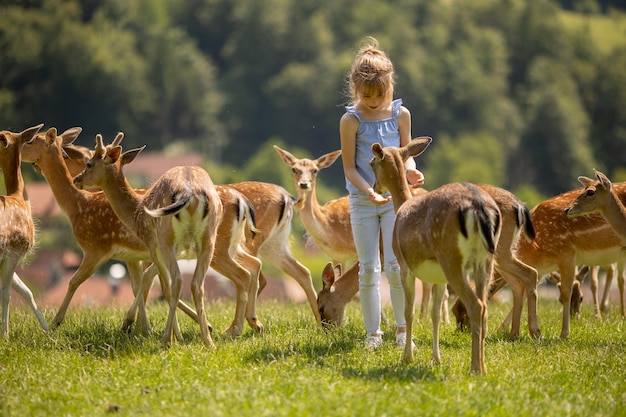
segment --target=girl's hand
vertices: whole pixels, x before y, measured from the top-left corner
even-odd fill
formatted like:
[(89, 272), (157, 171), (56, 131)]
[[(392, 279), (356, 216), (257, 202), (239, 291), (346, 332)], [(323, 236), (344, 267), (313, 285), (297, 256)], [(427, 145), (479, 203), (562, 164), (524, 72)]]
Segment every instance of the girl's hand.
[(380, 194), (376, 192), (372, 189), (370, 189), (368, 193), (368, 197), (369, 197), (371, 201), (377, 204), (384, 204), (390, 201), (391, 201), (392, 197), (390, 196), (384, 197)]
[(407, 169), (406, 172), (407, 179), (410, 185), (414, 187), (421, 187), (424, 183), (425, 182), (423, 173), (420, 171), (416, 169)]

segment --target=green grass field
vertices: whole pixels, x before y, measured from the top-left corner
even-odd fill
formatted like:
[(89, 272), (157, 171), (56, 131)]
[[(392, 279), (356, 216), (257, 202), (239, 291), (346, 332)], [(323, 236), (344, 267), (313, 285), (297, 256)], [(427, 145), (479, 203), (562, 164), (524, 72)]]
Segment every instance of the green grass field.
[[(501, 302), (490, 304), (490, 332), (486, 344), (487, 376), (469, 375), (471, 341), (469, 335), (457, 332), (453, 324), (443, 326), (441, 337), (442, 365), (431, 364), (431, 321), (416, 323), (416, 362), (404, 366), (400, 352), (392, 342), (392, 328), (385, 329), (388, 336), (381, 350), (368, 352), (362, 342), (364, 334), (359, 303), (350, 303), (345, 327), (327, 333), (317, 328), (307, 305), (264, 302), (259, 307), (259, 315), (267, 330), (263, 337), (246, 330), (241, 338), (233, 341), (220, 336), (232, 319), (234, 303), (221, 302), (208, 305), (208, 316), (214, 328), (215, 351), (202, 347), (197, 326), (188, 317), (178, 314), (185, 340), (168, 350), (160, 349), (160, 333), (165, 326), (166, 306), (152, 303), (148, 309), (154, 332), (146, 336), (124, 334), (119, 330), (124, 312), (119, 309), (71, 309), (62, 327), (47, 334), (40, 329), (31, 311), (19, 307), (12, 310), (9, 342), (0, 342), (0, 378), (3, 384), (0, 405), (1, 416), (98, 416), (102, 415), (143, 416), (407, 416), (626, 416), (626, 327), (615, 306), (604, 321), (596, 321), (588, 304), (581, 319), (573, 322), (570, 340), (560, 341), (560, 305), (555, 301), (541, 300), (539, 310), (543, 341), (531, 340), (524, 326), (522, 339), (512, 342), (496, 330), (510, 306)], [(48, 320), (55, 312), (46, 310)]]

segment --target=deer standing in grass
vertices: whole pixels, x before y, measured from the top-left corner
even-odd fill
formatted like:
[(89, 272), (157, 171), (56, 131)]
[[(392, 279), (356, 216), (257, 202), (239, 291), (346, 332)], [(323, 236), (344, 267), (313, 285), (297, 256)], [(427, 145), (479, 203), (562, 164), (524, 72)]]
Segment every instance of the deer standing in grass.
[[(393, 248), (400, 264), (406, 302), (405, 315), (407, 326), (407, 341), (411, 337), (414, 318), (415, 277), (432, 284), (433, 305), (432, 310), (433, 333), (432, 357), (435, 362), (440, 363), (439, 340), (439, 323), (445, 284), (449, 285), (466, 306), (469, 315), (472, 339), (471, 372), (484, 374), (486, 370), (484, 359), (484, 342), (487, 331), (487, 288), (492, 277), (495, 254), (501, 227), (501, 217), (499, 208), (491, 196), (481, 188), (469, 183), (453, 183), (442, 186), (423, 195), (412, 198), (404, 170), (404, 164), (407, 158), (419, 155), (431, 142), (431, 137), (418, 137), (402, 148), (383, 147), (379, 144), (372, 144), (373, 157), (370, 164), (376, 176), (375, 191), (380, 192), (387, 190), (391, 193), (396, 214), (393, 236)], [(413, 361), (413, 349), (410, 343), (405, 343), (404, 359), (407, 363)], [(469, 277), (473, 279), (475, 286), (470, 285)]]
[(144, 148), (134, 149), (123, 153), (120, 145), (105, 148), (101, 137), (97, 135), (94, 155), (85, 168), (73, 181), (80, 187), (96, 186), (102, 189), (115, 212), (125, 225), (143, 240), (149, 251), (164, 286), (171, 283), (171, 288), (164, 288), (165, 292), (170, 292), (169, 311), (165, 331), (161, 340), (163, 346), (168, 347), (177, 339), (182, 339), (176, 315), (177, 306), (180, 299), (182, 279), (176, 258), (183, 252), (190, 258), (195, 257), (197, 262), (191, 283), (191, 290), (200, 327), (201, 337), (205, 346), (214, 347), (204, 309), (204, 279), (213, 256), (218, 226), (223, 214), (223, 207), (211, 178), (205, 170), (196, 166), (182, 166), (171, 168), (149, 187), (144, 195), (138, 194), (129, 184), (122, 171), (122, 166), (132, 161)]
[[(251, 181), (244, 182), (216, 186), (225, 210), (223, 219), (219, 229), (215, 255), (211, 266), (219, 272), (233, 280), (238, 291), (237, 312), (241, 311), (242, 298), (239, 291), (249, 286), (246, 319), (254, 330), (262, 332), (263, 328), (256, 315), (256, 296), (267, 284), (260, 267), (259, 256), (279, 267), (282, 271), (296, 280), (304, 290), (317, 322), (322, 323), (316, 306), (315, 291), (309, 270), (294, 258), (289, 248), (289, 242), (293, 212), (293, 198), (284, 188), (274, 184)], [(65, 163), (70, 174), (70, 179), (82, 171), (93, 152), (78, 147), (72, 143), (81, 128), (70, 138), (68, 133), (74, 129), (64, 132), (62, 149)], [(233, 244), (239, 239), (232, 230), (238, 228), (230, 220), (247, 223), (253, 216), (255, 224), (247, 228), (242, 250), (237, 249), (237, 256), (231, 255), (235, 252), (225, 244), (229, 241)], [(240, 314), (236, 312), (236, 320), (225, 332), (233, 338), (242, 333)], [(73, 286), (71, 282), (66, 296), (68, 305), (75, 290), (90, 274)], [(130, 309), (123, 328), (128, 329), (133, 323), (134, 315)], [(181, 308), (194, 319), (195, 312), (181, 302)], [(149, 260), (149, 254), (145, 248), (145, 260)], [(114, 216), (117, 222), (125, 229), (118, 218)], [(104, 199), (109, 206), (108, 210), (112, 212), (109, 202)], [(122, 256), (127, 251), (121, 251), (118, 255)], [(237, 214), (238, 218), (234, 219), (231, 215)], [(258, 274), (258, 285), (255, 278)]]
[(0, 329), (0, 337), (9, 340), (9, 305), (12, 287), (23, 297), (34, 312), (42, 328), (47, 331), (48, 326), (42, 314), (36, 304), (32, 293), (15, 272), (16, 267), (33, 248), (35, 240), (35, 229), (31, 213), (31, 206), (25, 191), (23, 178), (21, 172), (21, 150), (24, 144), (32, 139), (44, 124), (41, 124), (16, 133), (5, 130), (0, 131), (0, 168), (2, 169), (5, 183), (6, 195), (0, 197), (0, 220), (2, 224), (0, 231), (0, 273), (2, 281), (2, 323)]
[[(606, 175), (599, 171), (594, 170), (596, 180), (581, 175), (578, 180), (585, 187), (568, 206), (564, 210), (568, 216), (584, 216), (593, 213), (598, 213), (603, 216), (621, 240), (623, 244), (626, 244), (626, 208), (622, 201), (615, 191), (612, 183)], [(624, 278), (622, 274), (618, 274), (618, 286), (620, 298), (621, 313), (622, 317), (626, 317), (624, 303)]]
[[(358, 294), (358, 283), (346, 282), (350, 280), (358, 280), (358, 261), (344, 272), (349, 276), (346, 281), (339, 284), (346, 262), (356, 260), (357, 256), (350, 219), (349, 197), (345, 196), (332, 200), (323, 205), (319, 204), (316, 193), (316, 184), (317, 176), (321, 170), (327, 168), (333, 164), (341, 154), (340, 149), (323, 155), (313, 160), (306, 158), (298, 158), (289, 152), (278, 147), (274, 146), (281, 159), (292, 171), (294, 182), (298, 195), (296, 209), (307, 232), (313, 241), (331, 260), (333, 264), (323, 273), (322, 280), (324, 285), (317, 295), (317, 305), (323, 324), (330, 326), (336, 326), (342, 323), (345, 311), (345, 305)], [(427, 192), (420, 187), (412, 187), (412, 195), (418, 195)], [(424, 316), (427, 303), (422, 302), (422, 310), (420, 316)], [(341, 265), (334, 270), (333, 265)], [(387, 322), (387, 318), (383, 317), (383, 321)], [(336, 286), (331, 288), (336, 281)]]
[[(38, 136), (23, 147), (23, 159), (34, 164), (47, 180), (57, 201), (70, 220), (73, 232), (83, 254), (80, 266), (71, 279), (64, 299), (54, 320), (55, 325), (61, 325), (73, 295), (79, 286), (94, 273), (99, 266), (109, 259), (116, 259), (126, 262), (135, 295), (141, 293), (143, 297), (137, 297), (126, 315), (122, 330), (129, 331), (138, 315), (138, 326), (141, 332), (146, 332), (150, 329), (145, 311), (145, 303), (152, 280), (156, 272), (154, 267), (148, 270), (143, 289), (141, 287), (143, 266), (150, 261), (150, 253), (144, 243), (120, 221), (103, 193), (80, 190), (73, 184), (73, 177), (83, 170), (92, 153), (76, 148), (73, 142), (81, 132), (82, 128), (70, 128), (60, 135), (52, 128)], [(222, 187), (217, 189), (224, 208), (224, 213), (218, 229), (218, 239), (212, 264), (215, 269), (232, 280), (237, 288), (237, 306), (234, 321), (225, 332), (232, 337), (238, 336), (243, 330), (244, 314), (253, 330), (262, 331), (262, 325), (257, 320), (254, 300), (248, 304), (246, 292), (256, 298), (256, 284), (261, 262), (240, 247), (245, 239), (243, 227), (254, 229), (250, 202), (241, 194), (230, 188)], [(180, 300), (179, 307), (196, 321), (197, 313)], [(140, 188), (137, 193), (146, 193)]]
[[(613, 229), (599, 213), (593, 213), (583, 216), (574, 217), (566, 215), (565, 208), (580, 194), (581, 189), (566, 192), (541, 202), (530, 211), (536, 234), (532, 242), (521, 239), (516, 250), (520, 260), (536, 269), (540, 277), (558, 270), (561, 277), (560, 298), (563, 302), (561, 338), (566, 339), (570, 334), (570, 322), (571, 300), (577, 266), (582, 265), (607, 265), (624, 261), (623, 242)], [(612, 187), (623, 204), (626, 199), (626, 183), (615, 183)]]

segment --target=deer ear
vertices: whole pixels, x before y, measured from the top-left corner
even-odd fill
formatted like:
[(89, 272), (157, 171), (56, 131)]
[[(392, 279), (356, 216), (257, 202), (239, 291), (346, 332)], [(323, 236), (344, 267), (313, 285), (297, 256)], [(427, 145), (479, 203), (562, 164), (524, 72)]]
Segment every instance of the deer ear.
[(335, 281), (335, 274), (334, 269), (332, 263), (328, 263), (325, 267), (322, 274), (323, 289), (330, 289), (334, 283)]
[(273, 147), (279, 155), (285, 164), (290, 167), (294, 165), (296, 161), (296, 159), (292, 154), (287, 151), (282, 149), (275, 145)]
[(341, 150), (337, 150), (323, 155), (316, 160), (317, 164), (320, 168), (326, 168), (332, 165), (341, 154)]
[(123, 153), (122, 156), (122, 165), (125, 165), (133, 161), (136, 157), (146, 146), (144, 144), (144, 146), (140, 148), (132, 149)]
[(46, 132), (45, 136), (46, 142), (48, 145), (53, 143), (55, 140), (57, 136), (57, 129), (53, 127), (50, 127)]
[(373, 155), (378, 159), (383, 159), (384, 155), (382, 147), (380, 143), (373, 143), (371, 147)]
[(596, 177), (602, 186), (605, 190), (610, 190), (611, 186), (611, 182), (606, 175), (599, 171), (595, 170), (594, 169)]
[(406, 160), (410, 156), (414, 157), (419, 155), (425, 151), (432, 141), (432, 138), (427, 136), (422, 136), (413, 139), (407, 144), (405, 148), (408, 152), (405, 158)]
[(106, 158), (109, 160), (108, 163), (115, 163), (120, 157), (122, 149), (120, 146), (114, 146), (107, 150), (106, 154)]
[(69, 145), (73, 143), (75, 141), (82, 131), (82, 127), (74, 127), (68, 129), (61, 134), (62, 139), (62, 144), (65, 145)]
[(20, 139), (22, 143), (30, 142), (43, 126), (44, 125), (43, 123), (36, 126), (26, 129), (20, 133), (21, 138)]
[(580, 176), (579, 175), (578, 180), (584, 187), (586, 187), (594, 183), (596, 181), (592, 179), (585, 176)]
[(553, 284), (560, 285), (561, 277), (559, 272), (555, 271), (554, 271), (547, 276), (547, 280), (553, 283)]

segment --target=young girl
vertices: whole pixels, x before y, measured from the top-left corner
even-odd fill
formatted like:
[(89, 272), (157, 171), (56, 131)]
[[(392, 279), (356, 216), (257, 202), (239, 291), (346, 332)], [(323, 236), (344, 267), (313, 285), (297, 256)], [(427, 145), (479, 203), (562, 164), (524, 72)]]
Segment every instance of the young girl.
[[(393, 64), (384, 52), (378, 48), (378, 43), (375, 38), (367, 37), (365, 44), (358, 52), (348, 77), (348, 88), (350, 103), (340, 121), (340, 133), (343, 165), (347, 189), (349, 193), (351, 224), (359, 262), (359, 286), (361, 305), (367, 334), (365, 342), (367, 347), (375, 349), (382, 344), (381, 317), (381, 305), (379, 289), (381, 274), (381, 263), (378, 237), (382, 235), (384, 270), (390, 286), (390, 292), (396, 327), (396, 345), (403, 349), (406, 342), (406, 326), (404, 314), (405, 301), (398, 262), (392, 248), (392, 236), (395, 219), (395, 214), (390, 194), (380, 195), (373, 190), (375, 176), (369, 165), (372, 156), (371, 145), (376, 142), (386, 146), (405, 146), (411, 139), (411, 116), (409, 110), (403, 106), (401, 99), (393, 100), (395, 78)], [(405, 165), (409, 182), (414, 185), (421, 185), (424, 180), (422, 173), (416, 169), (414, 158), (409, 158)]]

